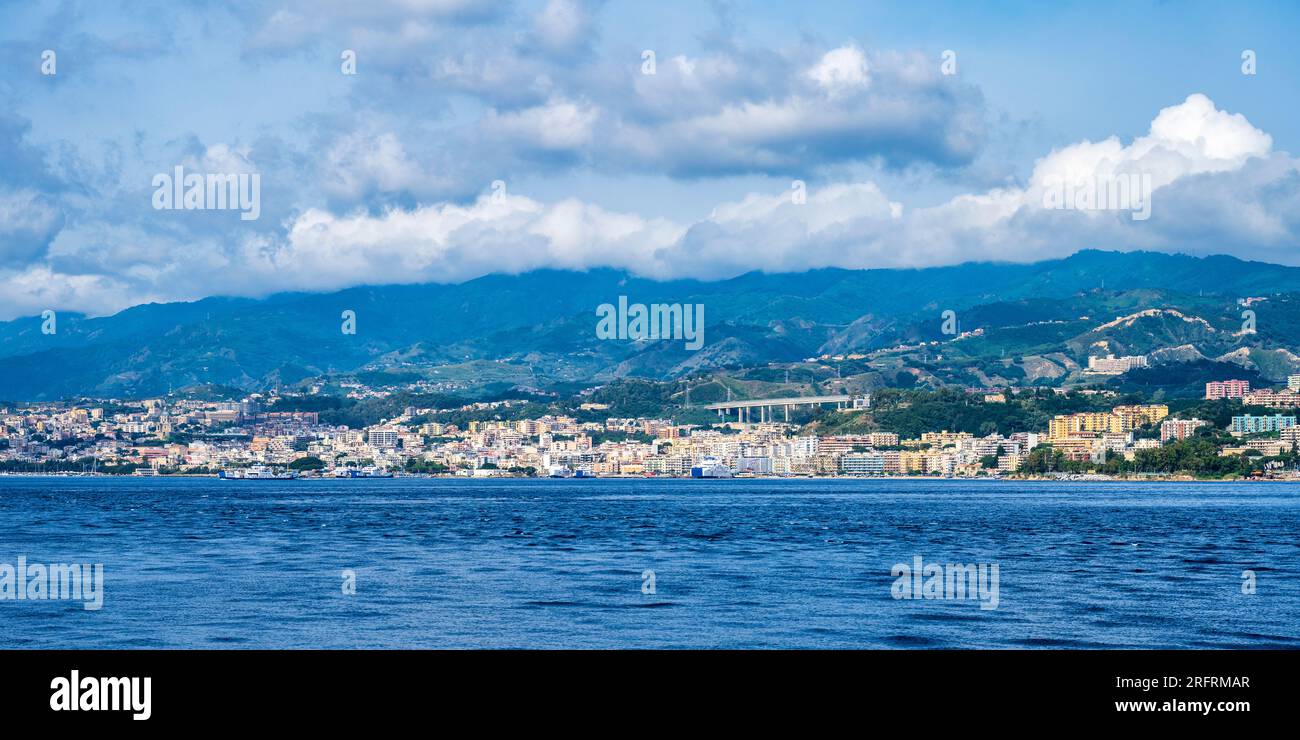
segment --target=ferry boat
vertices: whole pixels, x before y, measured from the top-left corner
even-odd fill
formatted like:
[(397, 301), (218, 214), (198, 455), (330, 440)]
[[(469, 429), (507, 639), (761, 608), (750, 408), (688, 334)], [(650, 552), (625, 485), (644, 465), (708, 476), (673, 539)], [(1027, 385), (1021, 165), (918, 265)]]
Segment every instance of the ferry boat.
[(299, 472), (290, 470), (275, 471), (265, 466), (254, 466), (246, 469), (224, 469), (219, 472), (219, 478), (227, 480), (293, 480), (299, 478)]
[(394, 474), (378, 467), (373, 465), (369, 465), (360, 468), (352, 467), (335, 468), (333, 472), (333, 477), (350, 479), (357, 478), (393, 478)]
[(692, 467), (690, 473), (690, 478), (706, 478), (710, 479), (727, 478), (733, 478), (732, 471), (725, 465), (720, 462), (715, 458), (709, 457), (705, 457), (700, 466)]
[(566, 479), (574, 476), (574, 472), (567, 467), (562, 465), (553, 465), (548, 468), (548, 478), (561, 478)]

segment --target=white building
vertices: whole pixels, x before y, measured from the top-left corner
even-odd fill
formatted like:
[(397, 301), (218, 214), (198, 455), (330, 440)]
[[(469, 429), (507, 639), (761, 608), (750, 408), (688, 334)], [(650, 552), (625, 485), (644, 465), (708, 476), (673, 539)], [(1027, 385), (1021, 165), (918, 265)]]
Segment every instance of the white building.
[(1125, 373), (1134, 368), (1144, 368), (1148, 366), (1148, 362), (1146, 356), (1128, 356), (1116, 357), (1112, 354), (1105, 357), (1089, 356), (1087, 372), (1092, 374), (1111, 375), (1117, 375)]

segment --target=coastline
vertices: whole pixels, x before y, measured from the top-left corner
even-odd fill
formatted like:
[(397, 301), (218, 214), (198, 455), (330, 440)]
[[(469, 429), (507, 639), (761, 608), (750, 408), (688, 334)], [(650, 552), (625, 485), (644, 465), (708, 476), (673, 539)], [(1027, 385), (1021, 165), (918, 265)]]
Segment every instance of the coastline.
[[(925, 475), (833, 475), (829, 476), (795, 475), (734, 476), (730, 478), (693, 478), (689, 476), (665, 476), (619, 475), (591, 476), (578, 480), (676, 480), (807, 481), (824, 480), (863, 481), (895, 480), (902, 481), (925, 481), (1031, 483), (1035, 482), (1078, 483), (1300, 483), (1300, 476), (1284, 478), (1276, 477), (1248, 478), (1244, 477), (1202, 478), (1188, 475), (1136, 476), (1113, 476), (1090, 474), (1064, 474), (1060, 477), (1039, 475), (1029, 476), (947, 476)], [(0, 479), (11, 478), (180, 479), (220, 479), (217, 474), (175, 473), (142, 476), (125, 473), (74, 473), (2, 472)], [(545, 476), (506, 475), (479, 477), (443, 473), (439, 474), (409, 474), (386, 478), (362, 478), (357, 480), (448, 479), (466, 480), (553, 480)], [(334, 480), (353, 480), (329, 476), (300, 476), (297, 481)]]

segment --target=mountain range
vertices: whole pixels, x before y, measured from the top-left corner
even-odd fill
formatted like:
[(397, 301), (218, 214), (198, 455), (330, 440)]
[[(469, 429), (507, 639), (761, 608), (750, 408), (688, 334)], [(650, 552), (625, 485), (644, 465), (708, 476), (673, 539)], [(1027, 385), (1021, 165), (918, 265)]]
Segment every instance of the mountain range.
[[(422, 381), (442, 389), (469, 392), (516, 387), (542, 390), (595, 384), (622, 377), (668, 379), (703, 373), (823, 367), (854, 387), (930, 384), (996, 385), (1015, 384), (1061, 385), (1100, 380), (1083, 374), (1089, 355), (1144, 355), (1155, 368), (1107, 381), (1135, 387), (1175, 378), (1166, 391), (1186, 392), (1204, 378), (1239, 372), (1274, 382), (1300, 369), (1300, 268), (1218, 257), (1086, 250), (1066, 258), (1026, 264), (980, 262), (923, 269), (819, 270), (794, 274), (751, 273), (720, 281), (655, 281), (612, 270), (535, 272), (484, 277), (462, 283), (370, 286), (327, 293), (283, 293), (260, 299), (213, 297), (193, 302), (139, 305), (103, 318), (59, 313), (55, 334), (43, 334), (41, 316), (0, 322), (0, 397), (13, 401), (52, 400), (75, 396), (136, 399), (197, 386), (225, 386), (248, 391), (355, 380), (385, 386)], [(596, 307), (622, 297), (633, 303), (702, 304), (705, 308), (704, 348), (689, 352), (681, 341), (602, 340), (596, 337)], [(344, 311), (355, 314), (355, 334), (344, 333)]]

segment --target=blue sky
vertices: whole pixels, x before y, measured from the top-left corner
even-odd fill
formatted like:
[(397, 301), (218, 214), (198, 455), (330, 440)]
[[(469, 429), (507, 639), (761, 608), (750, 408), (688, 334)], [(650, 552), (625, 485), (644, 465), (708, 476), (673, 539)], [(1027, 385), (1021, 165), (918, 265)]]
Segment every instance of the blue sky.
[[(1300, 54), (1290, 37), (1300, 11), (1288, 3), (863, 3), (396, 0), (242, 0), (219, 8), (206, 3), (0, 3), (0, 100), (0, 318), (34, 314), (46, 308), (104, 313), (142, 302), (339, 288), (365, 283), (459, 281), (491, 272), (611, 266), (654, 277), (724, 278), (750, 270), (797, 271), (820, 267), (922, 266), (984, 259), (1030, 261), (1096, 248), (1222, 253), (1295, 265), (1300, 224), (1296, 94), (1300, 89)], [(190, 172), (260, 176), (260, 216), (246, 221), (233, 212), (155, 209), (152, 179), (180, 165)], [(1058, 183), (1111, 182), (1121, 175), (1150, 181), (1149, 218), (1133, 219), (1136, 209), (1049, 208), (1047, 192)], [(357, 75), (341, 73), (342, 50), (356, 51)], [(1256, 74), (1243, 74), (1242, 51), (1254, 51)], [(44, 50), (55, 51), (54, 75), (41, 67)], [(944, 50), (955, 51), (956, 71), (942, 67)], [(642, 66), (647, 49), (655, 53), (654, 75)]]

